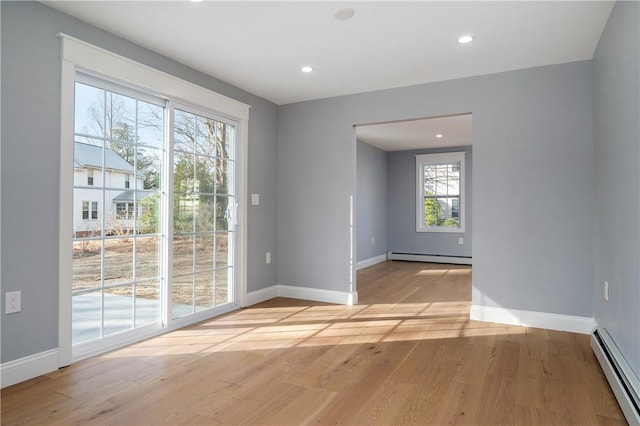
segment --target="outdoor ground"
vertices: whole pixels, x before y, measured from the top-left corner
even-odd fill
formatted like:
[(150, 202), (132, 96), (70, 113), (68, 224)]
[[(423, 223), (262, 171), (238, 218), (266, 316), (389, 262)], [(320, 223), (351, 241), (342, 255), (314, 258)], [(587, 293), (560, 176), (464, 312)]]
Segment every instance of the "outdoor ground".
[[(100, 240), (84, 240), (74, 242), (73, 255), (73, 292), (94, 289), (99, 291), (101, 283), (101, 264), (104, 260), (104, 286), (118, 286), (104, 290), (110, 294), (131, 296), (134, 292), (132, 281), (136, 280), (135, 297), (156, 300), (159, 296), (159, 288), (160, 246), (158, 237), (124, 237), (105, 240), (104, 259), (100, 256), (102, 249)], [(225, 302), (227, 298), (228, 269), (229, 263), (227, 234), (216, 234), (215, 243), (213, 235), (196, 237), (195, 244), (191, 236), (179, 236), (174, 238), (173, 251), (173, 302), (190, 305), (195, 301), (195, 305), (213, 307), (214, 286), (216, 290), (216, 305)], [(214, 266), (223, 269), (213, 270)], [(216, 254), (214, 265), (214, 250)]]

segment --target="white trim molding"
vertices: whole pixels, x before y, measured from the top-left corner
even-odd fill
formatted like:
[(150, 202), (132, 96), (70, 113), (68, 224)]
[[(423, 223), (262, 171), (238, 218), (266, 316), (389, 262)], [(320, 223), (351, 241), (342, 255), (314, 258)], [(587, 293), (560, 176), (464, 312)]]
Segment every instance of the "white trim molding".
[(357, 304), (358, 298), (357, 291), (349, 292), (345, 292), (330, 290), (295, 286), (277, 285), (277, 291), (278, 297), (283, 297), (306, 300), (337, 304), (352, 305)]
[(277, 287), (276, 285), (268, 287), (247, 293), (245, 299), (246, 305), (244, 306), (249, 306), (254, 305), (258, 303), (278, 297)]
[(452, 264), (472, 265), (472, 258), (470, 257), (455, 256), (435, 255), (415, 254), (401, 253), (388, 252), (388, 260), (414, 261), (419, 262), (441, 263)]
[(1, 389), (33, 378), (41, 375), (49, 373), (58, 369), (58, 362), (59, 356), (57, 348), (4, 363), (0, 365)]
[(538, 328), (584, 334), (589, 334), (596, 328), (597, 324), (594, 318), (541, 312), (509, 309), (483, 306), (476, 305), (472, 305), (470, 312), (470, 319), (479, 321)]
[(381, 254), (383, 255), (376, 256), (356, 262), (356, 270), (359, 270), (380, 263), (387, 261), (387, 254)]
[(63, 60), (99, 77), (109, 79), (114, 79), (143, 91), (153, 92), (162, 97), (168, 97), (188, 104), (201, 106), (207, 109), (213, 109), (217, 112), (228, 114), (232, 117), (239, 120), (248, 120), (250, 105), (246, 104), (203, 87), (104, 49), (63, 33), (58, 33), (58, 37), (62, 40), (62, 56)]
[(304, 300), (347, 305), (354, 305), (358, 303), (358, 296), (357, 291), (349, 292), (293, 286), (281, 285), (275, 285), (251, 292), (247, 294), (247, 307), (276, 297), (281, 297)]

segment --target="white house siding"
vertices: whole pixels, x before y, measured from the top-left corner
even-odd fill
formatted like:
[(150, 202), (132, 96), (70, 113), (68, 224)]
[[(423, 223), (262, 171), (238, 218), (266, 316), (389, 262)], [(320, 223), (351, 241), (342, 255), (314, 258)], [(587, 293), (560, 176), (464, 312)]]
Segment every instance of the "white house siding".
[[(101, 229), (103, 215), (106, 219), (105, 228), (106, 232), (116, 232), (123, 229), (131, 229), (132, 220), (122, 219), (116, 219), (116, 206), (113, 199), (125, 191), (137, 189), (143, 189), (143, 178), (136, 178), (137, 185), (134, 185), (134, 179), (132, 174), (114, 170), (106, 170), (104, 178), (105, 185), (103, 185), (102, 170), (94, 169), (94, 175), (93, 188), (88, 188), (88, 168), (74, 169), (74, 188), (73, 209), (73, 224), (75, 236), (86, 236)], [(98, 202), (98, 219), (91, 219), (91, 203), (89, 207), (89, 219), (83, 219), (83, 204), (85, 202)], [(125, 188), (126, 175), (130, 175), (130, 188)], [(104, 201), (102, 187), (117, 188), (119, 189), (104, 191)], [(138, 207), (138, 216), (143, 212)]]

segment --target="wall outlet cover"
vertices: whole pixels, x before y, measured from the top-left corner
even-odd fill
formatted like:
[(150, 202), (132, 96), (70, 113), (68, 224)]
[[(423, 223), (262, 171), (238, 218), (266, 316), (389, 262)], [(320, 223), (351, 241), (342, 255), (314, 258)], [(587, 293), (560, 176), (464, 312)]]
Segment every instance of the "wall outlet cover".
[(21, 291), (14, 291), (12, 292), (7, 292), (5, 295), (5, 314), (17, 313), (21, 311)]

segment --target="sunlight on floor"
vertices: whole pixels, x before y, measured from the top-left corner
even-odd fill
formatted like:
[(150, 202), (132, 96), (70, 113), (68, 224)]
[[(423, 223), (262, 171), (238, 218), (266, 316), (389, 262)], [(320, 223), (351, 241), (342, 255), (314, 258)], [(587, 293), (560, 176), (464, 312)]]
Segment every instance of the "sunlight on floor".
[[(432, 264), (432, 268), (421, 263), (408, 275), (415, 277), (415, 282), (411, 280), (390, 297), (381, 298), (387, 283), (396, 279), (393, 270), (383, 270), (379, 278), (371, 279), (370, 292), (383, 292), (373, 297), (381, 301), (393, 301), (397, 303), (363, 303), (352, 306), (338, 305), (282, 299), (277, 302), (248, 308), (152, 339), (106, 355), (104, 357), (125, 357), (135, 353), (184, 355), (198, 357), (217, 352), (252, 351), (263, 355), (284, 348), (305, 348), (332, 345), (346, 345), (427, 340), (526, 333), (526, 329), (470, 320), (469, 313), (471, 304), (470, 285), (471, 267), (463, 265), (448, 265)], [(452, 286), (462, 290), (452, 290)]]
[(284, 348), (388, 342), (410, 341), (482, 336), (501, 334), (522, 334), (526, 332), (526, 328), (472, 321), (468, 318), (470, 302), (431, 302), (425, 303), (391, 304), (376, 304), (349, 306), (335, 305), (279, 307), (275, 308), (250, 308), (185, 329), (180, 330), (104, 355), (103, 358), (116, 358), (147, 353), (159, 355), (168, 354), (208, 354), (214, 352), (245, 351), (271, 351)]

